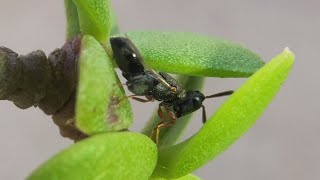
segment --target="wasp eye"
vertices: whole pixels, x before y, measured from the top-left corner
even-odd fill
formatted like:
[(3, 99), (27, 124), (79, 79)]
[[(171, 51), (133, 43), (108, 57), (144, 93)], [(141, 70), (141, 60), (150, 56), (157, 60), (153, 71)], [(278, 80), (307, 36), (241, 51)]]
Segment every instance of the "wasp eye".
[(199, 97), (194, 97), (192, 100), (193, 104), (196, 106), (200, 105), (200, 107), (202, 102)]
[(201, 107), (204, 100), (204, 97), (200, 95), (198, 96), (196, 96), (192, 97), (192, 100), (193, 106), (195, 109), (199, 109)]

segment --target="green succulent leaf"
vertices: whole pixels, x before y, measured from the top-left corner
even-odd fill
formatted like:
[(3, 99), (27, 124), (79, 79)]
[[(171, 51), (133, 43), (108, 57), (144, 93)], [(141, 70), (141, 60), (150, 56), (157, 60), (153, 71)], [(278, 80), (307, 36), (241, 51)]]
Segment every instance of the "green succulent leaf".
[(111, 62), (103, 48), (92, 36), (87, 35), (83, 37), (82, 41), (81, 50), (79, 61), (79, 70), (80, 68), (78, 87), (76, 109), (76, 126), (85, 133), (90, 135), (110, 131), (114, 131), (126, 129), (132, 124), (132, 116), (131, 107), (124, 93), (123, 89), (115, 72)]
[(201, 180), (201, 178), (192, 174), (189, 174), (180, 178), (174, 180)]
[(294, 61), (294, 54), (287, 49), (285, 49), (282, 53), (274, 58), (267, 64), (252, 76), (231, 96), (228, 99), (195, 135), (187, 140), (177, 145), (162, 149), (159, 152), (159, 158), (157, 167), (154, 174), (155, 177), (176, 178), (180, 177), (192, 172), (212, 159), (225, 150), (250, 128), (266, 108), (278, 91), (285, 80), (291, 69)]
[(67, 36), (67, 41), (70, 40), (75, 37), (81, 34), (79, 22), (78, 18), (78, 14), (77, 9), (74, 3), (73, 4), (73, 0), (64, 0), (65, 8), (67, 23), (67, 31), (66, 38)]
[(149, 66), (153, 68), (162, 71), (177, 74), (181, 74), (195, 76), (226, 77), (248, 77), (264, 65), (264, 63), (259, 56), (238, 44), (219, 39), (208, 37), (194, 33), (178, 32), (128, 32), (127, 34), (132, 40), (141, 52)]
[[(196, 176), (192, 174), (189, 174), (180, 178), (174, 179), (175, 180), (201, 180), (201, 178)], [(169, 179), (163, 178), (150, 178), (150, 180), (167, 180)]]
[(53, 157), (43, 164), (28, 177), (28, 180), (65, 180), (88, 179), (129, 180), (127, 179), (134, 180), (148, 179), (152, 173), (157, 161), (157, 146), (147, 137), (138, 133), (122, 132), (118, 132), (114, 133), (102, 134), (90, 137), (75, 144), (64, 150)]
[(109, 36), (111, 24), (110, 12), (111, 7), (110, 0), (73, 0), (77, 8), (79, 19), (82, 34), (85, 35), (90, 35), (96, 38), (99, 42), (104, 43), (106, 43)]
[[(189, 115), (179, 118), (179, 119), (175, 124), (175, 125), (169, 128), (165, 128), (161, 130), (159, 138), (159, 142), (158, 146), (161, 147), (169, 146), (174, 144), (179, 138), (185, 129), (187, 125), (190, 121), (193, 114), (189, 114)], [(204, 78), (200, 77), (188, 76), (184, 76), (180, 75), (177, 79), (180, 85), (186, 89), (197, 90), (201, 91), (202, 88), (204, 83)], [(156, 110), (151, 118), (148, 122), (146, 126), (142, 131), (142, 133), (149, 136), (154, 128), (155, 128), (160, 121), (160, 119), (157, 113), (157, 108)]]

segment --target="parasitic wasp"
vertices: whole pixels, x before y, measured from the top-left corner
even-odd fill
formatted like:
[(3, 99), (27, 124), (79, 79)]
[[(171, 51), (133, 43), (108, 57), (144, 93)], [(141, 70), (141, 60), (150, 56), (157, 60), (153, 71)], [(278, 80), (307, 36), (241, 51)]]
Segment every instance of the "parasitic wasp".
[[(126, 34), (126, 37), (112, 37), (110, 40), (114, 58), (116, 63), (122, 72), (122, 74), (127, 80), (126, 84), (128, 88), (134, 95), (128, 96), (133, 99), (142, 102), (147, 102), (155, 100), (160, 101), (158, 111), (158, 115), (161, 119), (161, 121), (153, 130), (150, 136), (152, 138), (155, 131), (156, 135), (156, 142), (158, 145), (160, 129), (164, 127), (169, 127), (175, 123), (177, 119), (195, 111), (202, 108), (202, 122), (206, 123), (206, 114), (204, 105), (202, 104), (205, 99), (231, 95), (234, 91), (227, 91), (208, 96), (206, 96), (201, 92), (193, 90), (187, 90), (180, 86), (178, 82), (170, 75), (164, 72), (158, 72), (147, 66), (142, 55), (134, 44)], [(171, 121), (165, 121), (165, 117), (162, 109), (163, 107)], [(138, 98), (145, 95), (146, 99)]]

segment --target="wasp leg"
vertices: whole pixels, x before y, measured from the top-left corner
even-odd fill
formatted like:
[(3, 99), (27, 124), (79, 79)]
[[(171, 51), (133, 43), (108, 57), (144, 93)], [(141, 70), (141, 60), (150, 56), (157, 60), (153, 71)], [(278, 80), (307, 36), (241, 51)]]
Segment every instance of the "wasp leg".
[(160, 124), (164, 122), (165, 120), (164, 114), (161, 108), (163, 105), (161, 102), (159, 105), (158, 111), (158, 115), (162, 121), (158, 124)]
[[(119, 100), (117, 100), (118, 104), (119, 104), (125, 100), (125, 99), (129, 99), (130, 98), (140, 102), (144, 102), (143, 103), (154, 101), (153, 97), (151, 96), (146, 96), (147, 99), (143, 99), (136, 96), (143, 96), (141, 95), (128, 95), (130, 96), (125, 96), (117, 99)], [(122, 84), (116, 83), (118, 86), (123, 85), (128, 85), (126, 84)]]
[(148, 95), (144, 96), (151, 102), (153, 102), (155, 100), (153, 96)]
[(131, 99), (144, 103), (153, 101), (154, 100), (150, 98), (144, 99), (138, 97), (143, 95), (128, 95), (130, 96), (126, 96), (120, 99), (119, 102), (122, 102), (123, 100), (131, 98)]
[(157, 146), (159, 143), (159, 139), (160, 129), (164, 127), (169, 127), (175, 124), (175, 122), (165, 122), (161, 124), (159, 124), (156, 128), (156, 142)]
[(158, 116), (159, 116), (161, 120), (155, 128), (153, 128), (150, 134), (150, 138), (153, 139), (154, 131), (155, 131), (157, 126), (159, 126), (159, 125), (164, 123), (165, 119), (164, 114), (161, 108), (162, 107), (162, 103), (160, 103), (158, 109), (157, 114), (158, 112)]
[(147, 99), (143, 99), (136, 96), (140, 96), (138, 95), (129, 95), (131, 96), (126, 96), (126, 98), (130, 98), (137, 101), (145, 103), (148, 102), (152, 101), (153, 100)]
[[(170, 111), (168, 107), (165, 107), (167, 113), (171, 121), (172, 122), (164, 122), (165, 118), (164, 120), (163, 112), (160, 110), (161, 112), (162, 113), (160, 117), (159, 111), (158, 109), (158, 114), (160, 118), (163, 117), (162, 121), (155, 127), (153, 131), (155, 130), (156, 132), (156, 144), (159, 144), (159, 141), (160, 129), (164, 127), (169, 127), (174, 124), (176, 123), (176, 119), (177, 119), (175, 114), (171, 111)], [(160, 108), (160, 107), (159, 105), (159, 110)]]
[(167, 107), (165, 107), (167, 113), (169, 117), (173, 124), (174, 123), (175, 123), (177, 118), (175, 114)]

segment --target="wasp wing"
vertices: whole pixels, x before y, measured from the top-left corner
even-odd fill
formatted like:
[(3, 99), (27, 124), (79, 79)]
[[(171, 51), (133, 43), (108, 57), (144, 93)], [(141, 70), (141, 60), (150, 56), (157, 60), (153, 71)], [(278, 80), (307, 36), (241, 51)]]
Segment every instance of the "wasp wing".
[(137, 48), (127, 35), (125, 34), (126, 37), (116, 37), (110, 38), (110, 42), (113, 52), (113, 56), (118, 66), (121, 70), (123, 74), (124, 77), (128, 79), (131, 75), (131, 77), (135, 76), (140, 75), (146, 72), (149, 72), (149, 74), (161, 83), (163, 84), (172, 90), (173, 87), (160, 75), (146, 64), (143, 58), (143, 57)]
[(173, 87), (158, 73), (147, 65), (144, 60), (143, 57), (137, 48), (128, 36), (129, 35), (125, 34), (127, 41), (129, 47), (134, 51), (137, 58), (137, 59), (144, 68), (145, 70), (150, 72), (153, 77), (163, 84), (169, 88), (171, 89), (169, 90), (173, 90), (176, 88), (174, 87)]
[(114, 38), (110, 38), (110, 42), (112, 49), (114, 58), (116, 63), (123, 73), (124, 74), (130, 76), (134, 76), (145, 73), (145, 66), (144, 68), (142, 57), (137, 49), (132, 43), (129, 39), (122, 37), (112, 37)]

